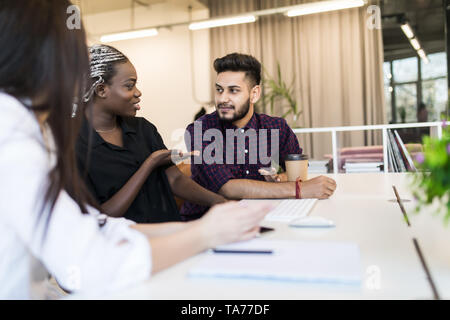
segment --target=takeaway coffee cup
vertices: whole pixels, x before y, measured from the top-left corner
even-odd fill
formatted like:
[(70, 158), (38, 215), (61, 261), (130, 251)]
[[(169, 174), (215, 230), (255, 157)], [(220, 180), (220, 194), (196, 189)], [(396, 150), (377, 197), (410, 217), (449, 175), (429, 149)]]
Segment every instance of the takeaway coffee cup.
[(306, 181), (308, 176), (308, 156), (303, 154), (288, 154), (286, 157), (285, 162), (288, 181), (296, 181), (299, 177), (302, 181)]

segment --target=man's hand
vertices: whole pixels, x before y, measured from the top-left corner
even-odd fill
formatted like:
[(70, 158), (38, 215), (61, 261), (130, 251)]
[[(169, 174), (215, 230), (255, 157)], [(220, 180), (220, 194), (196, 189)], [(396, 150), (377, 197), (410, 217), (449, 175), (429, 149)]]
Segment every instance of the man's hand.
[(277, 174), (277, 172), (275, 168), (271, 167), (267, 168), (262, 168), (258, 170), (259, 173), (264, 176), (265, 180), (268, 182), (285, 182), (287, 181), (287, 177), (285, 173), (279, 174)]
[(327, 199), (333, 194), (336, 189), (336, 182), (332, 179), (324, 176), (320, 176), (300, 183), (301, 198), (308, 198)]

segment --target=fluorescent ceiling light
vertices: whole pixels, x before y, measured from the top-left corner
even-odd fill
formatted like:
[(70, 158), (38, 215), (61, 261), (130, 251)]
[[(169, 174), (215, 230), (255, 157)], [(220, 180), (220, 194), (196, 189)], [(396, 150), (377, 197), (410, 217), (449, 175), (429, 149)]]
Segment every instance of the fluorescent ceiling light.
[(191, 30), (197, 30), (201, 29), (218, 27), (223, 26), (239, 24), (247, 23), (251, 23), (256, 21), (256, 17), (253, 15), (249, 15), (247, 16), (240, 16), (228, 18), (221, 19), (207, 20), (207, 21), (191, 23), (189, 26), (190, 31)]
[(414, 37), (414, 32), (413, 32), (411, 27), (410, 27), (409, 23), (405, 23), (401, 25), (401, 28), (407, 37), (409, 39), (415, 38)]
[(286, 15), (289, 17), (319, 13), (338, 10), (353, 8), (360, 7), (365, 5), (365, 0), (335, 0), (333, 1), (323, 1), (304, 4), (300, 5), (296, 8), (287, 11)]
[(423, 59), (426, 64), (430, 63), (429, 62), (429, 60), (425, 53), (426, 52), (422, 49), (421, 49), (417, 51), (418, 55)]
[(417, 38), (412, 38), (414, 39), (410, 39), (410, 42), (413, 47), (416, 51), (420, 49), (421, 49), (421, 47), (419, 41), (418, 42)]
[(138, 30), (134, 31), (126, 32), (105, 35), (100, 38), (100, 41), (105, 43), (107, 42), (111, 42), (124, 40), (140, 38), (154, 36), (158, 35), (158, 31), (154, 28), (150, 29)]

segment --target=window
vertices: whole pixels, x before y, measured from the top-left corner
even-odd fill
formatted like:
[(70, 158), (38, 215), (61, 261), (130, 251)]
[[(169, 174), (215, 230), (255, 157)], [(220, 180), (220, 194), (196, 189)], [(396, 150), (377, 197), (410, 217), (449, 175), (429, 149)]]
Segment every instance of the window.
[(398, 122), (416, 122), (417, 120), (416, 112), (417, 104), (417, 87), (415, 83), (411, 84), (406, 84), (396, 85), (395, 88), (396, 93), (395, 97), (397, 116)]
[(389, 62), (384, 62), (383, 67), (384, 81), (384, 85), (385, 101), (386, 105), (387, 119), (392, 119), (391, 97), (392, 93), (391, 80), (392, 76), (391, 71), (391, 63)]
[(446, 75), (447, 73), (447, 59), (445, 51), (440, 53), (430, 54), (428, 57), (430, 62), (426, 64), (422, 61), (421, 70), (422, 68), (422, 101), (426, 106), (428, 113), (428, 120), (433, 121), (441, 119), (441, 114), (445, 115), (448, 97), (448, 88)]
[(426, 80), (422, 82), (422, 90), (423, 94), (422, 96), (422, 100), (428, 110), (428, 120), (432, 121), (441, 119), (441, 114), (445, 114), (447, 102), (447, 79), (443, 78), (433, 80)]
[(447, 57), (445, 52), (441, 52), (428, 55), (429, 63), (427, 64), (421, 59), (417, 57), (408, 58), (385, 62), (383, 65), (384, 76), (385, 98), (387, 110), (387, 118), (390, 123), (413, 122), (418, 122), (417, 111), (420, 104), (424, 103), (427, 110), (427, 121), (438, 121), (446, 112), (448, 96), (447, 77)]
[(446, 54), (443, 52), (437, 53), (428, 55), (429, 61), (431, 61), (427, 64), (422, 61), (422, 67), (421, 65), (422, 73), (422, 79), (430, 79), (442, 77), (446, 77), (447, 69), (447, 63)]
[(390, 68), (391, 68), (390, 65), (391, 65), (390, 62), (384, 62), (383, 66), (384, 84), (386, 85), (390, 85), (390, 83), (392, 76)]
[(401, 83), (414, 81), (418, 81), (418, 73), (417, 56), (412, 58), (402, 59), (393, 61), (393, 66), (394, 82)]
[(390, 120), (392, 119), (392, 110), (391, 106), (392, 104), (391, 100), (392, 92), (392, 87), (388, 84), (387, 86), (385, 83), (384, 89), (385, 97), (386, 111), (387, 115), (387, 119)]

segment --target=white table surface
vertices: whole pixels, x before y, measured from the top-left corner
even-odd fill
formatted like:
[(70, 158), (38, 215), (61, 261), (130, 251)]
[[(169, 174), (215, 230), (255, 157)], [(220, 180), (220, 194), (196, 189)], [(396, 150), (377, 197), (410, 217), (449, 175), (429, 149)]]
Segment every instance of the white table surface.
[[(330, 218), (336, 223), (336, 227), (331, 229), (306, 229), (292, 228), (283, 223), (265, 221), (263, 225), (275, 227), (276, 231), (262, 235), (265, 239), (328, 241), (346, 241), (357, 243), (360, 249), (362, 270), (362, 281), (360, 286), (350, 285), (311, 284), (296, 282), (261, 280), (191, 278), (187, 276), (188, 270), (200, 260), (204, 254), (200, 254), (176, 265), (153, 276), (149, 281), (104, 298), (113, 299), (201, 299), (209, 300), (224, 299), (433, 299), (432, 291), (413, 244), (412, 237), (417, 237), (441, 296), (445, 298), (450, 298), (450, 252), (447, 248), (450, 243), (450, 228), (443, 228), (442, 219), (436, 219), (426, 212), (416, 216), (409, 216), (413, 227), (408, 227), (396, 202), (388, 201), (395, 198), (392, 185), (396, 185), (402, 198), (411, 198), (406, 174), (385, 173), (370, 173), (366, 174), (345, 174), (329, 175), (337, 181), (338, 188), (330, 199), (318, 201), (310, 214)], [(405, 203), (408, 212), (412, 210), (412, 202)]]

